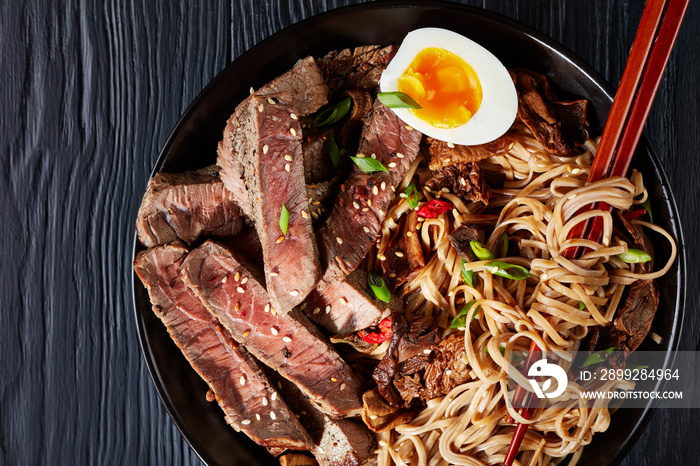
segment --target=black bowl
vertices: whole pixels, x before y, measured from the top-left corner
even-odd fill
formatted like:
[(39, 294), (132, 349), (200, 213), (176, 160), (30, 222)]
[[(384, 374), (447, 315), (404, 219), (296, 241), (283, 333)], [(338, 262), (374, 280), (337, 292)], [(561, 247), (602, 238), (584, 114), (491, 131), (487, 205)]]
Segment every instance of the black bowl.
[[(595, 122), (605, 121), (612, 102), (612, 89), (597, 73), (570, 52), (547, 37), (507, 18), (467, 6), (429, 1), (373, 3), (347, 7), (315, 16), (284, 29), (252, 48), (226, 67), (200, 94), (182, 116), (163, 149), (154, 170), (174, 172), (203, 167), (215, 161), (215, 150), (226, 121), (238, 103), (248, 95), (250, 87), (257, 88), (290, 68), (297, 59), (310, 55), (321, 56), (330, 50), (367, 44), (399, 44), (408, 31), (421, 27), (436, 26), (459, 32), (488, 48), (509, 68), (522, 67), (545, 73), (564, 92), (589, 99), (594, 109)], [(205, 402), (206, 385), (191, 368), (169, 337), (164, 327), (151, 310), (147, 294), (134, 274), (134, 298), (135, 314), (141, 345), (152, 379), (167, 410), (182, 434), (202, 460), (208, 465), (259, 465), (276, 464), (275, 460), (245, 436), (234, 432), (224, 421), (222, 412), (216, 404)], [(677, 209), (665, 175), (647, 140), (643, 138), (633, 165), (645, 175), (645, 182), (650, 191), (655, 222), (671, 232), (679, 245), (679, 254), (672, 270), (658, 282), (663, 299), (652, 329), (664, 338), (660, 346), (648, 341), (643, 349), (667, 351), (669, 365), (679, 340), (685, 296), (685, 274), (684, 251)], [(651, 402), (645, 409), (623, 409), (613, 416), (612, 426), (607, 432), (595, 435), (592, 446), (586, 448), (580, 465), (610, 465), (619, 463), (640, 435), (654, 410)], [(663, 264), (670, 251), (664, 241), (656, 245), (657, 262)], [(141, 248), (135, 240), (135, 252)]]

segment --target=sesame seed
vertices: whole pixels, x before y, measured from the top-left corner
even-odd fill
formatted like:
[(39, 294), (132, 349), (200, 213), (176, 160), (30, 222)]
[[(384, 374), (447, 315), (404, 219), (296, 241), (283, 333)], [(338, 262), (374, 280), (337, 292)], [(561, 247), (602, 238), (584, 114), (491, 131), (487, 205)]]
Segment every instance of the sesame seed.
[(378, 416), (374, 414), (372, 414), (371, 416), (370, 414), (370, 419), (374, 419), (373, 420), (378, 418)]
[(367, 200), (367, 204), (370, 208), (372, 204), (372, 203), (371, 199), (369, 199)]
[(258, 111), (261, 112), (263, 112), (264, 107), (263, 104), (260, 104), (258, 107)]
[(391, 168), (395, 168), (397, 165), (397, 163), (393, 162), (392, 162), (388, 164), (388, 167)]
[(424, 349), (423, 351), (424, 355), (425, 353), (426, 355), (431, 353), (431, 350), (429, 349)]
[(249, 91), (251, 95), (255, 92), (253, 87), (250, 87)]
[(334, 377), (331, 377), (330, 380), (335, 383), (339, 382), (338, 381), (338, 379)]
[(364, 226), (363, 229), (365, 232), (366, 233), (370, 233), (370, 229), (366, 226)]
[(373, 193), (374, 195), (378, 195), (379, 191), (378, 187), (375, 185), (373, 188)]
[(238, 287), (237, 288), (238, 293), (243, 293), (246, 291), (241, 287), (240, 286)]
[(308, 213), (304, 210), (303, 211), (302, 209), (301, 214), (303, 218), (308, 218)]
[(343, 243), (343, 242), (342, 238), (338, 237), (336, 237), (336, 240), (338, 244), (342, 245)]
[(353, 201), (353, 207), (356, 209), (360, 209), (360, 205), (355, 201)]
[(381, 440), (377, 443), (381, 446), (386, 446), (387, 444), (388, 443), (384, 440)]
[(441, 190), (443, 191), (441, 192), (448, 193), (450, 192), (448, 188), (444, 187)]
[(422, 223), (418, 223), (416, 226), (416, 230), (420, 230)]
[(266, 397), (264, 397), (263, 396), (262, 401), (263, 406), (267, 406), (269, 402), (268, 401)]
[(406, 126), (405, 128), (409, 131), (413, 130), (413, 129), (410, 125), (406, 125)]
[(317, 201), (313, 201), (312, 204), (314, 206), (320, 205), (320, 201), (316, 200)]
[(363, 211), (361, 212), (365, 212), (369, 211), (369, 208), (365, 207), (361, 209)]
[(381, 184), (381, 190), (385, 190), (386, 188), (386, 182), (383, 181)]
[(278, 336), (279, 332), (275, 327), (271, 327), (271, 333), (276, 336), (277, 334)]
[(293, 157), (289, 154), (286, 154), (284, 157), (287, 161), (291, 162), (293, 161)]
[[(277, 397), (277, 393), (275, 392), (274, 391), (271, 395), (271, 400), (274, 401), (275, 401)], [(278, 386), (281, 390), (281, 383), (282, 382), (278, 383)]]
[(423, 186), (425, 187), (423, 188), (425, 192), (429, 193), (431, 192), (431, 188), (427, 186)]
[(277, 277), (279, 274), (276, 272), (270, 272), (269, 275), (273, 277)]
[(248, 282), (248, 277), (244, 277), (241, 281), (241, 283), (242, 285)]
[(296, 130), (294, 128), (290, 128), (290, 133), (293, 135), (291, 136), (296, 136)]
[(548, 277), (546, 273), (542, 273), (540, 277), (540, 281), (545, 281), (549, 278)]
[(240, 385), (245, 385), (246, 381), (245, 377), (243, 376), (241, 376), (239, 381)]
[(293, 340), (290, 337), (286, 336), (284, 338), (283, 336), (283, 341), (289, 343)]
[(365, 155), (361, 153), (357, 153), (356, 157), (359, 158), (365, 158)]
[(272, 412), (271, 410), (270, 414), (270, 418), (273, 420), (277, 419), (276, 418), (276, 415), (273, 410)]
[(387, 260), (386, 259), (386, 257), (384, 255), (380, 254), (376, 257), (381, 261)]
[(445, 371), (445, 374), (448, 375), (448, 376), (452, 374), (452, 371), (448, 369), (448, 370)]
[(508, 147), (508, 151), (510, 151), (514, 146), (514, 142), (512, 142)]
[(224, 278), (223, 276), (222, 283), (226, 283), (228, 278), (228, 276), (225, 276)]
[[(274, 391), (272, 395), (271, 394), (271, 399), (274, 401), (276, 398), (276, 394)], [(282, 390), (282, 384), (283, 383), (279, 382), (277, 384), (278, 389)]]
[(448, 149), (449, 148), (453, 148), (455, 147), (453, 143), (449, 142), (447, 144)]
[(340, 300), (342, 304), (347, 305), (349, 301), (348, 300), (347, 298), (343, 297), (341, 297)]
[(265, 312), (267, 312), (265, 313), (269, 312), (270, 308), (270, 304), (269, 303), (265, 306), (264, 311)]
[(237, 272), (236, 273), (234, 276), (234, 280), (237, 281), (240, 279), (240, 274), (241, 273)]
[(396, 256), (402, 258), (400, 257), (404, 257), (404, 254), (402, 252), (398, 251), (396, 251), (395, 254)]
[(299, 292), (296, 290), (292, 290), (290, 293), (290, 295), (295, 297), (299, 295)]
[(279, 237), (278, 237), (276, 241), (276, 244), (279, 244), (284, 241), (284, 237), (283, 235)]
[(581, 172), (582, 171), (578, 168), (576, 168), (572, 170), (571, 173), (575, 175)]
[(577, 193), (575, 193), (571, 195), (570, 198), (571, 199), (573, 199), (577, 197)]
[(397, 157), (400, 158), (404, 158), (404, 154), (400, 153), (397, 153)]
[(256, 414), (255, 416), (257, 421), (260, 421), (261, 419), (260, 414)]
[(407, 237), (411, 237), (413, 236), (413, 232), (409, 231), (406, 234)]
[(285, 164), (285, 171), (290, 172), (291, 167), (290, 164)]
[(251, 423), (251, 420), (247, 419), (245, 419), (241, 422), (243, 425), (247, 425)]
[(447, 157), (445, 160), (445, 163), (449, 163), (451, 162), (451, 158)]
[(246, 338), (250, 335), (250, 331), (248, 330), (243, 333), (244, 338)]
[(305, 302), (300, 305), (300, 310), (303, 310), (301, 311), (305, 310), (306, 306), (307, 308), (307, 303)]
[(604, 246), (609, 246), (610, 242), (609, 238), (606, 237), (602, 239), (604, 240), (602, 241)]
[(290, 116), (291, 119), (296, 120), (298, 119), (297, 115), (295, 113), (291, 113)]
[(234, 308), (237, 313), (240, 309), (240, 304), (238, 303), (236, 303), (234, 307)]
[(374, 159), (378, 158), (377, 157), (377, 154), (373, 153), (371, 153), (373, 154), (369, 156), (372, 157)]
[(401, 193), (399, 194), (400, 198), (406, 198), (408, 197), (405, 193)]
[(319, 313), (320, 311), (320, 307), (317, 307), (313, 310), (312, 314), (314, 314), (314, 315)]
[(466, 186), (466, 182), (464, 178), (460, 176), (459, 181), (462, 186)]
[(311, 214), (313, 218), (314, 219), (318, 219), (319, 217), (318, 213), (314, 212), (311, 213)]
[(346, 384), (344, 383), (343, 382), (340, 386), (340, 391), (344, 390), (346, 388)]
[(329, 314), (331, 310), (331, 306), (329, 305), (328, 304), (325, 308), (325, 313), (328, 314)]

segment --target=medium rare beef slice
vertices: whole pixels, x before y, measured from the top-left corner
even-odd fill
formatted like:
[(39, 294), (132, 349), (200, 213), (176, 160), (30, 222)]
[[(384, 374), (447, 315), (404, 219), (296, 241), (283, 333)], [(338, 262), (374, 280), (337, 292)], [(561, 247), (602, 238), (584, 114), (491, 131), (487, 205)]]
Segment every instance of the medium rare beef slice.
[(374, 92), (378, 86), (382, 73), (395, 54), (398, 49), (395, 45), (384, 47), (374, 45), (357, 47), (353, 50), (348, 49), (330, 52), (322, 58), (318, 59), (318, 64), (332, 94), (342, 88), (355, 89), (364, 89)]
[(304, 160), (304, 166), (305, 182), (308, 184), (314, 184), (330, 180), (335, 174), (335, 170), (327, 148), (329, 136), (332, 134), (332, 130), (325, 130), (304, 138), (302, 149)]
[(517, 70), (511, 72), (518, 96), (518, 116), (528, 127), (536, 138), (549, 152), (560, 155), (567, 154), (587, 140), (589, 123), (587, 113), (588, 102), (584, 99), (570, 101), (560, 100), (552, 90), (546, 76), (535, 72), (523, 70)]
[(190, 253), (182, 266), (183, 278), (212, 313), (240, 344), (244, 345), (256, 358), (296, 384), (324, 413), (334, 418), (357, 415), (361, 408), (361, 384), (347, 364), (323, 338), (315, 327), (302, 315), (295, 310), (283, 316), (275, 310), (254, 269), (220, 245), (209, 241)]
[(410, 213), (401, 217), (399, 224), (390, 240), (384, 253), (385, 258), (381, 262), (385, 282), (391, 291), (394, 291), (406, 282), (416, 277), (425, 264), (422, 247), (417, 233), (418, 217), (416, 211), (411, 211)]
[(358, 167), (354, 167), (347, 181), (343, 183), (330, 216), (319, 230), (318, 237), (324, 268), (324, 276), (319, 286), (320, 292), (356, 269), (376, 240), (389, 205), (394, 196), (394, 191), (417, 156), (422, 134), (404, 123), (388, 108), (376, 100), (372, 112), (365, 121), (357, 157), (374, 157), (389, 170), (371, 173), (363, 173)]
[(148, 247), (172, 242), (179, 238), (190, 244), (201, 235), (210, 234), (219, 236), (236, 235), (243, 225), (244, 216), (232, 193), (226, 189), (219, 177), (219, 167), (211, 166), (193, 172), (179, 173), (158, 173), (150, 180), (138, 213), (136, 227), (140, 241)]
[(467, 164), (477, 162), (493, 155), (505, 154), (513, 140), (512, 136), (507, 133), (495, 140), (485, 144), (469, 146), (455, 144), (428, 137), (426, 139), (429, 144), (429, 151), (431, 156), (429, 167), (432, 170), (438, 170), (444, 167), (456, 164)]
[(448, 240), (462, 258), (463, 258), (469, 262), (473, 262), (478, 260), (470, 245), (471, 241), (476, 241), (482, 244), (486, 242), (486, 237), (485, 233), (482, 229), (464, 224), (452, 231), (448, 236)]
[(461, 198), (465, 202), (481, 202), (486, 206), (489, 202), (491, 191), (489, 186), (485, 180), (482, 168), (479, 162), (472, 162), (470, 163), (459, 163), (443, 167), (435, 170), (425, 171), (423, 176), (421, 176), (421, 183), (434, 191), (440, 191), (445, 189)]
[(139, 253), (134, 263), (136, 272), (148, 291), (155, 313), (165, 325), (172, 339), (195, 370), (207, 383), (216, 400), (224, 412), (226, 420), (236, 431), (242, 431), (260, 445), (281, 451), (288, 449), (311, 450), (311, 439), (273, 387), (254, 359), (233, 340), (180, 277), (178, 270), (187, 254), (187, 249), (179, 244), (154, 247)]
[(316, 290), (312, 291), (303, 305), (304, 311), (310, 320), (324, 327), (332, 334), (344, 334), (364, 329), (378, 322), (383, 315), (402, 312), (403, 308), (401, 299), (394, 295), (389, 303), (382, 302), (374, 297), (368, 285), (366, 271), (358, 269), (347, 276), (345, 280), (339, 281), (330, 286), (323, 293)]
[(635, 350), (642, 342), (650, 330), (657, 309), (659, 304), (659, 294), (655, 283), (651, 280), (637, 280), (630, 286), (626, 300), (622, 308), (618, 310), (618, 316), (614, 321), (614, 325), (619, 331), (627, 336), (625, 344), (626, 349), (630, 352)]

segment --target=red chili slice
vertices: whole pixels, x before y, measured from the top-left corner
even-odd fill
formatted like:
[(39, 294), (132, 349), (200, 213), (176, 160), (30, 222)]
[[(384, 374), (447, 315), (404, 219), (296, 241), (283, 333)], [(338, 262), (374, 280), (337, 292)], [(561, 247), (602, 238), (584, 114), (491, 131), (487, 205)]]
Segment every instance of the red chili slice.
[(453, 208), (453, 204), (449, 202), (435, 199), (429, 201), (425, 204), (417, 211), (417, 215), (426, 218), (434, 218), (438, 215), (443, 213)]
[(378, 326), (380, 330), (379, 332), (368, 331), (362, 330), (357, 333), (366, 343), (375, 344), (380, 344), (392, 337), (392, 323), (390, 318), (385, 318), (379, 322)]
[(628, 220), (634, 220), (646, 214), (647, 214), (647, 210), (645, 208), (641, 208), (634, 211), (628, 211), (622, 214), (623, 217)]

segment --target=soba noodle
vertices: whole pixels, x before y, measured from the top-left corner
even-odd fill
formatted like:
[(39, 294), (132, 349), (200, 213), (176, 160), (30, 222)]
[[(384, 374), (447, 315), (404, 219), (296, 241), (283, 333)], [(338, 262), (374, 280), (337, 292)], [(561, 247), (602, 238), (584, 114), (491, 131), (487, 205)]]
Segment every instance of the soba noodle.
[[(507, 361), (500, 351), (528, 350), (532, 340), (542, 349), (568, 359), (592, 327), (612, 322), (626, 285), (640, 279), (654, 279), (669, 271), (677, 251), (672, 237), (658, 226), (638, 220), (632, 222), (665, 236), (672, 246), (668, 262), (655, 273), (640, 273), (638, 265), (625, 263), (615, 256), (627, 250), (625, 242), (614, 233), (612, 214), (598, 210), (576, 215), (580, 207), (601, 200), (622, 211), (645, 201), (648, 195), (639, 172), (634, 171), (630, 178), (612, 177), (588, 185), (586, 181), (598, 142), (590, 140), (573, 156), (556, 156), (546, 152), (522, 123), (513, 126), (514, 141), (505, 154), (493, 156), (481, 162), (486, 173), (505, 175), (503, 189), (494, 189), (487, 209), (480, 204), (466, 204), (454, 194), (423, 189), (421, 201), (439, 198), (450, 201), (455, 208), (433, 219), (419, 219), (418, 230), (401, 232), (407, 235), (418, 234), (427, 254), (425, 268), (403, 288), (408, 319), (431, 315), (444, 331), (443, 336), (455, 331), (465, 332), (465, 348), (473, 380), (456, 387), (447, 395), (430, 401), (412, 422), (379, 434), (379, 465), (402, 464), (438, 466), (445, 464), (474, 465), (500, 464), (513, 436), (514, 427), (503, 420), (507, 413), (518, 422), (531, 424), (524, 438), (516, 464), (547, 466), (572, 453), (574, 463), (596, 432), (606, 431), (612, 419), (605, 400), (599, 400), (592, 406), (577, 401), (537, 411), (531, 420), (524, 419), (508, 402)], [(463, 266), (478, 276), (476, 288), (465, 284), (460, 275), (462, 259), (448, 241), (448, 233), (463, 224), (486, 224), (493, 229), (486, 244), (492, 251), (503, 234), (518, 245), (519, 255), (500, 259), (530, 269), (531, 279), (517, 281), (499, 278), (485, 270), (486, 261), (468, 262)], [(397, 233), (400, 217), (412, 211), (404, 195), (396, 197), (383, 224), (377, 259), (383, 260), (391, 236)], [(581, 239), (568, 240), (567, 236), (575, 225), (592, 217), (602, 217), (605, 232), (601, 244)], [(472, 305), (466, 329), (451, 329), (449, 324), (465, 303), (475, 300), (480, 309)], [(569, 246), (585, 246), (590, 251), (578, 260), (568, 260), (560, 253)], [(426, 163), (420, 156), (396, 192), (401, 193)], [(373, 356), (380, 358), (387, 345), (383, 344)], [(611, 388), (623, 388), (620, 382), (609, 382)]]

